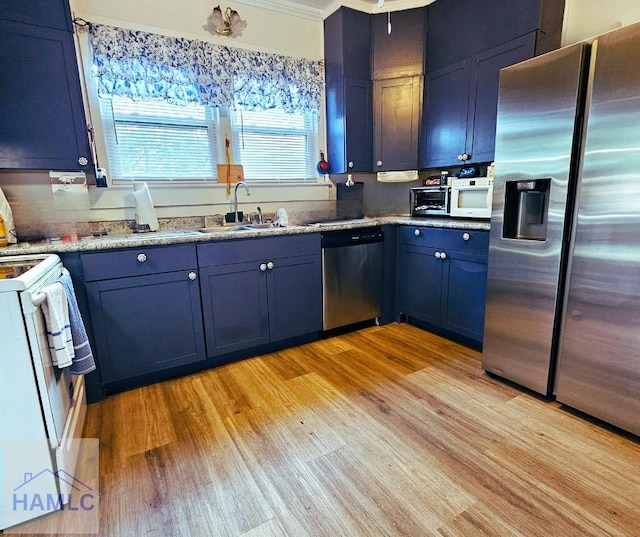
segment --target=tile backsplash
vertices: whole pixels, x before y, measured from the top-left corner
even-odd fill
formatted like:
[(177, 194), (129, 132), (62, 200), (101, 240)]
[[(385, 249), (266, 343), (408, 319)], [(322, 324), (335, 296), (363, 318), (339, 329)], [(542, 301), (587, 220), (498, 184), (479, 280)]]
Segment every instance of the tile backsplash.
[[(80, 203), (73, 206), (61, 206), (55, 199), (47, 172), (13, 171), (0, 173), (0, 184), (12, 208), (17, 234), (20, 239), (41, 237), (48, 238), (74, 234), (85, 236), (106, 231), (111, 234), (130, 233), (135, 223), (130, 218), (132, 212), (125, 209), (97, 212), (87, 208), (88, 204)], [(364, 216), (409, 214), (409, 187), (420, 185), (420, 181), (404, 183), (379, 183), (374, 173), (353, 173), (353, 180), (364, 183), (362, 201)], [(335, 194), (332, 201), (317, 201), (289, 200), (280, 202), (260, 203), (267, 216), (280, 206), (286, 208), (291, 225), (329, 220), (337, 218)], [(158, 215), (161, 229), (195, 229), (205, 226), (205, 217), (224, 212), (228, 204), (221, 205), (179, 206), (171, 208), (159, 208)], [(347, 180), (347, 174), (331, 175), (331, 180), (336, 184)], [(334, 194), (338, 189), (333, 187)]]

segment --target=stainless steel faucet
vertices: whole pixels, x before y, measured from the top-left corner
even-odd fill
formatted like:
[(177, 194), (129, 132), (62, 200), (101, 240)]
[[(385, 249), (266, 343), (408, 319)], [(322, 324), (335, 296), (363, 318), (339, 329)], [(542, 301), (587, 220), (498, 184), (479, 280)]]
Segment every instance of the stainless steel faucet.
[(238, 216), (238, 202), (237, 195), (238, 187), (242, 186), (246, 189), (247, 196), (250, 196), (250, 191), (248, 185), (243, 181), (237, 182), (234, 188), (234, 209), (235, 221), (237, 222), (239, 221)]

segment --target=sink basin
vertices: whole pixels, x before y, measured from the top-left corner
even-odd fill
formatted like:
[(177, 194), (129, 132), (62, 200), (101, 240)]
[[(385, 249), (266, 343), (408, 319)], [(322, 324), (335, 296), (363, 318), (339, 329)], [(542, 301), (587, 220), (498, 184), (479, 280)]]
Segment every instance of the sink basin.
[(270, 229), (274, 227), (273, 223), (269, 223), (241, 224), (229, 226), (214, 226), (199, 228), (199, 232), (204, 233), (221, 233), (233, 231), (248, 231), (257, 230)]

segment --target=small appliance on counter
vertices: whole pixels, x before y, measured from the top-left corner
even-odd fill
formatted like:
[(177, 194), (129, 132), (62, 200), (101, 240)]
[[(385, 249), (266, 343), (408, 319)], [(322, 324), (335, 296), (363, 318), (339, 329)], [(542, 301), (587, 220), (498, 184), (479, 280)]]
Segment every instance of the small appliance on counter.
[(458, 178), (452, 182), (450, 196), (450, 215), (453, 217), (487, 219), (491, 218), (491, 214), (493, 191), (493, 178), (483, 177), (477, 177), (473, 178)]
[(410, 208), (411, 216), (449, 216), (449, 199), (450, 187), (446, 186), (423, 186), (421, 187), (414, 187), (410, 189)]

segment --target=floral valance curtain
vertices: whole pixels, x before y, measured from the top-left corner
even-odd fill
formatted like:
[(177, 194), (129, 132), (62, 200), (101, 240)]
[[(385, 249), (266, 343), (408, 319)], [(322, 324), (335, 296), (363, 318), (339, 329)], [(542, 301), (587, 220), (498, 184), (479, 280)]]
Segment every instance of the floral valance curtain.
[(319, 111), (324, 81), (323, 62), (245, 50), (201, 41), (178, 38), (102, 25), (90, 24), (94, 72), (98, 80), (98, 91), (101, 96), (124, 96), (136, 100), (162, 100), (177, 104), (197, 103), (220, 107), (259, 110), (278, 108), (290, 112)]

